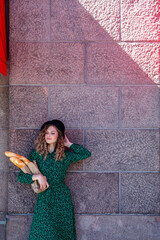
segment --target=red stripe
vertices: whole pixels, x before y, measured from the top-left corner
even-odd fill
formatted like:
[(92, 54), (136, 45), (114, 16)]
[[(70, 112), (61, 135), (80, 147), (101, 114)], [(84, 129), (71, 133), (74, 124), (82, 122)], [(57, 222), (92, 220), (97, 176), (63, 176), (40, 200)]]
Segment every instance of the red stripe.
[(5, 10), (5, 0), (0, 0), (0, 72), (4, 75), (6, 76), (7, 74), (7, 49), (6, 32), (6, 27)]

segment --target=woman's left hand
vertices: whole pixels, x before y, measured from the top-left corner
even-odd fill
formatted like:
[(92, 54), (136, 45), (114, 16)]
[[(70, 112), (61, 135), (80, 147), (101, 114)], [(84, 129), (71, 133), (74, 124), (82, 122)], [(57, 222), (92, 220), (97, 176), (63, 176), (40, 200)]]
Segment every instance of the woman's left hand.
[(65, 134), (64, 145), (64, 146), (69, 148), (72, 144), (69, 140)]
[(32, 179), (33, 181), (37, 180), (39, 183), (41, 191), (42, 190), (44, 190), (48, 188), (49, 186), (49, 184), (48, 184), (46, 176), (45, 176), (40, 173), (38, 174), (33, 174)]

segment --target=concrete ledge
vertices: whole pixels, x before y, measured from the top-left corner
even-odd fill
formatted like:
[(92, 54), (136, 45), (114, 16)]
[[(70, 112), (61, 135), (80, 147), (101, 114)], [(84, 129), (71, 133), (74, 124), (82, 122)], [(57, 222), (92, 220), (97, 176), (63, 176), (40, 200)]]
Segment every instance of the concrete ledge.
[(32, 216), (26, 216), (21, 215), (17, 216), (8, 216), (7, 226), (6, 231), (6, 239), (9, 240), (24, 240), (28, 239), (30, 229), (32, 218)]
[(0, 238), (1, 240), (5, 240), (5, 232), (6, 228), (5, 230), (6, 226), (6, 225), (0, 222)]
[[(91, 215), (82, 215), (76, 214), (76, 218), (77, 240), (107, 240), (105, 239), (112, 240), (152, 240), (156, 240), (160, 239), (160, 216), (137, 216), (121, 215), (123, 216), (115, 215), (116, 216), (106, 215), (99, 216)], [(32, 215), (14, 215), (8, 216), (7, 229), (7, 240), (26, 240), (29, 234), (30, 227), (32, 219)]]
[(103, 240), (139, 240), (156, 240), (160, 239), (160, 217), (158, 216), (102, 216), (93, 216), (90, 215), (86, 216), (77, 216), (77, 234), (78, 240), (98, 240), (96, 239)]
[(6, 231), (6, 214), (4, 212), (0, 212), (0, 240), (6, 240), (5, 236), (6, 234), (5, 235)]

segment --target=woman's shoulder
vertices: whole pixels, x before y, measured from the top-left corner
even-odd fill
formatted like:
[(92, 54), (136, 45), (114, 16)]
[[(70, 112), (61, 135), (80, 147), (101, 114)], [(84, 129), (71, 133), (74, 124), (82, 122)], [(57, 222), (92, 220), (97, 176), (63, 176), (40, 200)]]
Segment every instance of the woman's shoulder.
[(39, 156), (39, 153), (35, 150), (37, 149), (31, 149), (31, 150), (28, 157), (30, 161), (31, 160), (34, 159)]
[(34, 149), (31, 149), (30, 154), (38, 154), (36, 150), (37, 149), (32, 148)]
[(73, 151), (71, 149), (67, 148), (65, 148), (64, 152), (65, 156), (64, 159), (66, 159), (70, 158), (70, 154), (71, 155)]
[(73, 152), (70, 148), (65, 148), (64, 153), (68, 155)]

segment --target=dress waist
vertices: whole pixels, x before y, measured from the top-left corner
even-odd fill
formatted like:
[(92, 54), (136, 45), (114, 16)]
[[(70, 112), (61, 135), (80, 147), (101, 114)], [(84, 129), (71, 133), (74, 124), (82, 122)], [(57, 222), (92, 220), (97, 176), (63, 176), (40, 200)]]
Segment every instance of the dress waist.
[(58, 188), (65, 185), (64, 180), (63, 182), (55, 183), (51, 185), (49, 185), (49, 187), (54, 189), (57, 188)]

